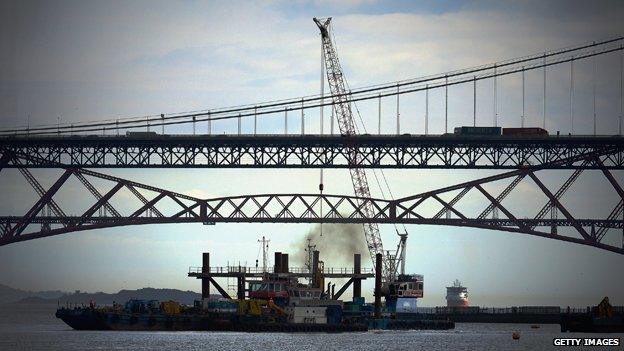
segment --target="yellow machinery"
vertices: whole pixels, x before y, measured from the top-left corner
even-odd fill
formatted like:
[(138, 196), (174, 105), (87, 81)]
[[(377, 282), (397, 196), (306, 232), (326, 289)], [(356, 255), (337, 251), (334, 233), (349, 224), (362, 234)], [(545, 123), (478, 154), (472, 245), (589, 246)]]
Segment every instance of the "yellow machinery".
[(178, 302), (174, 301), (162, 301), (160, 305), (161, 309), (165, 314), (169, 314), (173, 315), (180, 314), (180, 305)]
[(601, 318), (605, 318), (605, 317), (609, 318), (613, 317), (614, 311), (613, 307), (610, 305), (608, 297), (604, 297), (602, 301), (598, 304), (596, 314), (597, 312), (597, 317)]
[(261, 306), (266, 305), (266, 301), (262, 300), (237, 300), (238, 313), (242, 315), (261, 315)]
[(274, 300), (269, 300), (267, 306), (268, 304), (268, 307), (276, 312), (280, 315), (285, 315), (286, 313), (282, 308), (276, 305), (273, 301)]

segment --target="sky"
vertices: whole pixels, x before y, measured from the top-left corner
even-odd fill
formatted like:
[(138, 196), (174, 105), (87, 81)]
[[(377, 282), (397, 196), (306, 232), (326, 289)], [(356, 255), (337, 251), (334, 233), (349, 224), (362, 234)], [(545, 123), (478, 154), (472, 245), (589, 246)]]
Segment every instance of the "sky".
[[(487, 1), (351, 1), (272, 1), (268, 2), (138, 1), (114, 2), (90, 1), (4, 1), (0, 6), (0, 127), (65, 123), (198, 110), (316, 94), (320, 87), (320, 36), (311, 18), (331, 16), (338, 55), (351, 88), (446, 72), (624, 34), (624, 4), (616, 1), (535, 1), (513, 2)], [(263, 235), (270, 239), (270, 250), (295, 252), (314, 225), (249, 224), (183, 225), (121, 227), (74, 233), (0, 247), (0, 283), (31, 290), (56, 289), (110, 292), (147, 286), (199, 290), (199, 282), (185, 277), (189, 266), (201, 265), (201, 252), (211, 251), (211, 264), (247, 263), (253, 265), (260, 255), (257, 241)], [(445, 288), (458, 278), (469, 288), (471, 303), (484, 306), (527, 305), (587, 306), (608, 295), (613, 303), (624, 305), (624, 284), (613, 271), (624, 263), (623, 256), (594, 248), (518, 234), (466, 228), (409, 225), (407, 271), (425, 275), (425, 296), (420, 305), (444, 305)], [(203, 198), (257, 193), (286, 192), (314, 193), (318, 190), (319, 170), (197, 170), (137, 170), (107, 170), (103, 172)], [(620, 99), (619, 53), (596, 58), (596, 113), (598, 134), (617, 134)], [(498, 173), (494, 171), (400, 170), (384, 172), (396, 198)], [(578, 215), (608, 213), (618, 201), (598, 172), (585, 172), (564, 200)], [(546, 128), (551, 132), (572, 132), (569, 120), (569, 64), (548, 69)], [(592, 60), (575, 62), (574, 134), (592, 133)], [(6, 196), (0, 207), (3, 213), (21, 214), (36, 200), (31, 190), (16, 170), (1, 171), (0, 192)], [(521, 81), (518, 75), (498, 79), (499, 126), (520, 126)], [(449, 126), (470, 124), (472, 111), (472, 85), (449, 88)], [(424, 133), (424, 93), (401, 96), (402, 133)], [(526, 125), (542, 126), (542, 71), (527, 72)], [(477, 85), (478, 124), (490, 125), (493, 118), (493, 82), (484, 80)], [(77, 213), (89, 205), (76, 180), (57, 196), (67, 213)], [(543, 204), (530, 183), (520, 185), (521, 193), (504, 204), (530, 213)], [(429, 92), (430, 133), (443, 133), (444, 91)], [(325, 193), (352, 194), (347, 170), (325, 170)], [(396, 108), (393, 98), (382, 101), (382, 132), (394, 132)], [(361, 102), (357, 107), (367, 129), (377, 129), (377, 102)], [(262, 133), (283, 133), (283, 115), (262, 118), (258, 130)], [(385, 248), (396, 247), (397, 239), (392, 225), (381, 225)], [(319, 132), (319, 111), (306, 112), (306, 132)], [(542, 178), (555, 188), (570, 173), (550, 171)], [(43, 185), (50, 186), (59, 172), (52, 170), (34, 170)], [(213, 124), (214, 133), (236, 132), (234, 121)], [(467, 196), (466, 207), (476, 211), (484, 202)], [(190, 125), (167, 129), (167, 133), (192, 133)], [(333, 265), (327, 257), (326, 266), (349, 265), (348, 259), (336, 259)], [(290, 133), (298, 133), (298, 118), (293, 115)], [(608, 240), (620, 243), (622, 233), (613, 231)], [(251, 132), (252, 120), (243, 120), (243, 132)], [(363, 284), (370, 299), (373, 281)], [(501, 189), (507, 184), (493, 184), (491, 189)], [(198, 130), (206, 131), (206, 124), (198, 124)], [(122, 201), (115, 206), (130, 206)]]

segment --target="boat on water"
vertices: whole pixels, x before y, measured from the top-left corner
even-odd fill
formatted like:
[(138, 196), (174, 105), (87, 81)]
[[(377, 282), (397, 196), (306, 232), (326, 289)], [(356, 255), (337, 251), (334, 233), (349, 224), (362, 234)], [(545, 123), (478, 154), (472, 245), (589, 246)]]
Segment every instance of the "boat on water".
[(446, 288), (447, 292), (446, 297), (447, 307), (469, 307), (468, 294), (467, 288), (463, 286), (460, 281), (456, 279), (452, 286)]
[[(375, 303), (376, 308), (362, 297), (360, 281), (373, 273), (362, 273), (360, 269), (325, 269), (317, 250), (311, 250), (309, 245), (310, 259), (305, 269), (288, 269), (288, 254), (275, 253), (275, 265), (271, 272), (264, 263), (262, 269), (241, 266), (223, 267), (209, 267), (209, 253), (202, 253), (204, 267), (190, 267), (188, 275), (202, 280), (202, 300), (196, 300), (193, 306), (184, 306), (174, 301), (130, 300), (123, 305), (99, 307), (93, 303), (88, 307), (62, 307), (57, 310), (56, 316), (73, 328), (79, 330), (155, 330), (281, 332), (358, 332), (373, 329), (454, 329), (454, 323), (448, 320), (414, 319), (399, 319), (399, 312), (410, 312), (416, 305), (417, 298), (422, 297), (422, 275), (400, 275), (398, 280), (386, 289), (386, 304), (382, 311), (380, 300)], [(215, 281), (214, 277), (237, 278), (237, 299), (231, 299), (228, 293)], [(328, 284), (325, 291), (325, 278), (350, 278), (349, 282), (336, 292), (334, 284)], [(351, 301), (344, 302), (338, 298), (353, 283), (354, 295)], [(217, 289), (223, 297), (217, 298), (210, 294), (208, 283)], [(376, 285), (375, 294), (383, 295), (381, 285)], [(359, 254), (354, 256), (354, 267), (359, 265)], [(298, 279), (305, 279), (308, 283), (301, 283)]]
[(367, 324), (343, 324), (341, 317), (342, 306), (335, 304), (333, 309), (329, 310), (317, 299), (314, 308), (299, 309), (295, 306), (287, 307), (280, 307), (272, 300), (233, 300), (212, 298), (196, 301), (194, 306), (184, 306), (172, 301), (160, 302), (153, 300), (130, 300), (123, 305), (100, 307), (93, 305), (86, 307), (62, 307), (57, 310), (56, 316), (72, 328), (78, 330), (119, 330), (142, 331), (238, 331), (261, 332), (351, 332), (368, 330)]

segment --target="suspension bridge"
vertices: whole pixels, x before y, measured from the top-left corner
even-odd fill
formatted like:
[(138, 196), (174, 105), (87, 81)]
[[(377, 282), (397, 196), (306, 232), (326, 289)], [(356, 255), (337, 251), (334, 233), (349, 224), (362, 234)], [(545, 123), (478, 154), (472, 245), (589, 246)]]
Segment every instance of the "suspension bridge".
[[(624, 168), (624, 140), (621, 136), (623, 114), (624, 36), (440, 74), (352, 89), (347, 87), (340, 94), (312, 95), (268, 102), (207, 110), (95, 121), (19, 126), (0, 130), (0, 177), (15, 168), (37, 194), (37, 200), (25, 213), (0, 215), (0, 246), (67, 233), (118, 226), (169, 223), (391, 223), (460, 226), (525, 234), (590, 246), (624, 255), (624, 193), (619, 172)], [(480, 169), (505, 170), (499, 174), (400, 198), (320, 194), (265, 194), (210, 198), (199, 198), (94, 171), (93, 168), (310, 168)], [(547, 70), (569, 64), (569, 133), (551, 130), (545, 135), (458, 135), (449, 124), (449, 86), (468, 86), (472, 88), (472, 104), (463, 104), (465, 118), (461, 125), (477, 126), (477, 83), (484, 81), (494, 81), (492, 127), (500, 126), (498, 80), (504, 77), (521, 77), (520, 128), (527, 127), (525, 73), (532, 71), (543, 71), (542, 129), (547, 130)], [(596, 110), (596, 58), (609, 55), (619, 57), (619, 110), (617, 132), (599, 135), (600, 123)], [(595, 187), (604, 186), (616, 199), (602, 215), (573, 213), (564, 194), (574, 192), (574, 183), (584, 171), (592, 174)], [(362, 103), (377, 103), (377, 128), (366, 126), (361, 117), (354, 133), (343, 133), (335, 125), (338, 105)], [(575, 63), (593, 61), (593, 115), (575, 116)], [(408, 135), (405, 131), (411, 122), (401, 115), (401, 98), (416, 93), (426, 94), (422, 133)], [(82, 197), (92, 202), (80, 215), (69, 215), (63, 209), (63, 199), (56, 196), (72, 177), (83, 185)], [(530, 186), (544, 198), (544, 204), (518, 209), (504, 201), (523, 187)], [(436, 135), (429, 133), (431, 119), (429, 97), (431, 91), (444, 92), (444, 112), (434, 118), (444, 121), (444, 134)], [(58, 169), (57, 177), (49, 188), (44, 187), (31, 170), (38, 168)], [(272, 135), (257, 132), (263, 120), (276, 117), (283, 118), (283, 130), (275, 129)], [(569, 172), (555, 186), (541, 179), (550, 170)], [(236, 129), (225, 135), (213, 133), (214, 126), (227, 120), (234, 121)], [(390, 98), (397, 114), (382, 121), (382, 104)], [(126, 191), (137, 202), (121, 209), (113, 204)], [(575, 133), (574, 124), (591, 120), (592, 133), (582, 135)], [(309, 133), (312, 111), (319, 112), (319, 133)], [(481, 199), (478, 211), (463, 201), (468, 193)], [(183, 135), (166, 133), (172, 127), (191, 129)], [(395, 134), (382, 133), (382, 126), (392, 125)], [(243, 123), (254, 126), (250, 132), (243, 133)], [(329, 109), (330, 119), (324, 120), (324, 109)], [(492, 184), (502, 185), (497, 192), (491, 188)]]

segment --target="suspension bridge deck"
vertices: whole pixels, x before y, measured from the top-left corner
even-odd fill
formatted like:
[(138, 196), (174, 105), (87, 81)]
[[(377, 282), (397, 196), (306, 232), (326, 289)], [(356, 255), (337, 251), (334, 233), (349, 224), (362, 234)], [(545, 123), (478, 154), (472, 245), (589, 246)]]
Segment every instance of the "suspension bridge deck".
[(456, 168), (517, 169), (529, 165), (550, 169), (599, 168), (593, 164), (569, 163), (556, 162), (563, 159), (598, 151), (607, 151), (601, 160), (607, 169), (624, 169), (624, 137), (610, 135), (598, 136), (562, 135), (540, 136), (463, 136), (451, 134), (435, 135), (359, 135), (346, 137), (338, 135), (164, 135), (143, 133), (138, 135), (121, 136), (111, 135), (4, 137), (0, 138), (0, 152), (27, 155), (26, 159), (19, 164), (11, 158), (4, 158), (4, 168), (26, 167), (37, 168), (57, 167), (61, 164), (72, 167), (125, 168), (345, 168), (353, 167), (366, 168)]

